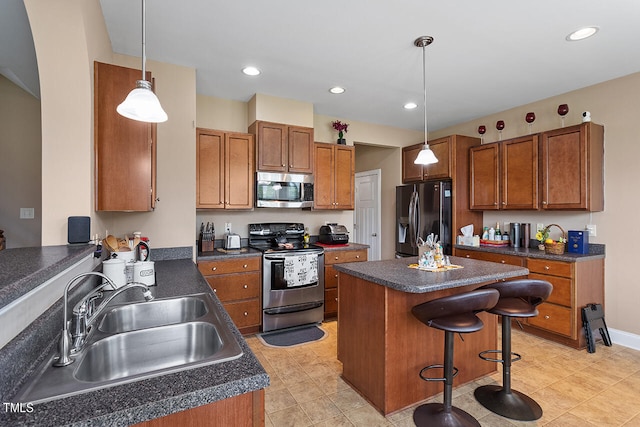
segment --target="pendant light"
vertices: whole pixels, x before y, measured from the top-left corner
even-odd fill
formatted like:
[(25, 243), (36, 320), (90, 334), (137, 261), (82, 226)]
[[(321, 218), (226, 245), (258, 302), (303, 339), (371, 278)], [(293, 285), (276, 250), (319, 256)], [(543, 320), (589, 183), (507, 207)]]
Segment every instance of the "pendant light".
[(414, 161), (415, 164), (427, 165), (437, 163), (438, 160), (433, 152), (428, 145), (427, 116), (427, 98), (426, 75), (426, 47), (433, 42), (433, 37), (429, 36), (421, 36), (414, 41), (414, 45), (423, 49), (423, 76), (424, 98), (424, 146)]
[(119, 114), (130, 119), (145, 122), (157, 123), (161, 122), (165, 122), (168, 118), (152, 88), (151, 83), (146, 80), (146, 74), (145, 69), (146, 61), (145, 38), (146, 40), (145, 0), (141, 0), (142, 6), (142, 79), (136, 81), (136, 88), (131, 91), (123, 102), (116, 109)]

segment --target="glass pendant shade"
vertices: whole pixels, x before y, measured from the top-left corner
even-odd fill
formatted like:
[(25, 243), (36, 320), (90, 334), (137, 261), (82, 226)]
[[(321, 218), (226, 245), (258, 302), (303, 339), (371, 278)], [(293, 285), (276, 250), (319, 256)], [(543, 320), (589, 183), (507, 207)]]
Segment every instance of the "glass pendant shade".
[(423, 148), (419, 153), (417, 157), (414, 161), (414, 164), (418, 164), (425, 165), (433, 164), (438, 162), (438, 160), (433, 152), (426, 143)]
[(119, 114), (130, 119), (145, 122), (158, 123), (167, 121), (168, 117), (166, 113), (163, 109), (157, 97), (151, 89), (150, 82), (143, 80), (137, 80), (136, 88), (131, 91), (123, 102), (116, 109)]

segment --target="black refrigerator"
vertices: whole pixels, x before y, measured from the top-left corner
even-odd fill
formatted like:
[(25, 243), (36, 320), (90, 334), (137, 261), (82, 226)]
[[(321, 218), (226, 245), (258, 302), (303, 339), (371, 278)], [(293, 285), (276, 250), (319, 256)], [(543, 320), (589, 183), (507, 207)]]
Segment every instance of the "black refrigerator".
[(396, 257), (418, 256), (417, 240), (420, 236), (424, 241), (428, 235), (432, 233), (437, 236), (442, 246), (445, 255), (452, 255), (452, 190), (451, 181), (434, 181), (416, 184), (396, 186)]

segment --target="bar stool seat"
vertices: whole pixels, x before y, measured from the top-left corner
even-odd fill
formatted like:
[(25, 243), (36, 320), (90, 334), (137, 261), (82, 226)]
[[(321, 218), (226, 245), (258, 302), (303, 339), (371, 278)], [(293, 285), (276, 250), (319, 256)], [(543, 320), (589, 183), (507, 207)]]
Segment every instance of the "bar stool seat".
[[(520, 359), (521, 355), (511, 352), (511, 318), (521, 318), (534, 317), (538, 315), (537, 306), (548, 298), (552, 290), (552, 286), (548, 281), (529, 279), (521, 279), (487, 285), (480, 289), (490, 289), (499, 290), (500, 298), (496, 305), (487, 311), (490, 313), (502, 316), (502, 338), (501, 350), (487, 350), (480, 353), (482, 359), (503, 364), (503, 385), (487, 385), (476, 388), (474, 395), (477, 401), (491, 411), (507, 418), (523, 421), (532, 421), (540, 418), (543, 412), (539, 404), (524, 393), (511, 389), (511, 363)], [(491, 353), (501, 353), (501, 359), (487, 357)]]
[[(426, 302), (413, 307), (412, 312), (417, 319), (428, 326), (445, 331), (444, 364), (431, 365), (424, 368), (420, 371), (420, 377), (426, 381), (444, 381), (444, 400), (443, 404), (437, 403), (423, 404), (414, 411), (413, 420), (418, 427), (480, 427), (478, 421), (471, 415), (459, 408), (452, 406), (452, 397), (453, 379), (458, 371), (453, 365), (453, 341), (454, 333), (470, 333), (482, 329), (483, 322), (476, 314), (491, 308), (497, 303), (499, 296), (499, 291), (490, 289), (484, 289), (453, 295)], [(436, 368), (444, 369), (444, 378), (439, 378), (426, 377), (425, 372)]]

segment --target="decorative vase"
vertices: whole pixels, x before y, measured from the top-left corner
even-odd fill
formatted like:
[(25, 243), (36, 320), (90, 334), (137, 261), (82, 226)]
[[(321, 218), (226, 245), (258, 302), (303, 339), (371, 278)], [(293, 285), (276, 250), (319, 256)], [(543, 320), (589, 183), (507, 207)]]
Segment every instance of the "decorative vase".
[(538, 245), (538, 249), (541, 250), (543, 250), (544, 252), (545, 248), (545, 245), (541, 243)]
[(346, 139), (342, 138), (340, 138), (337, 140), (337, 144), (344, 145), (346, 145)]

